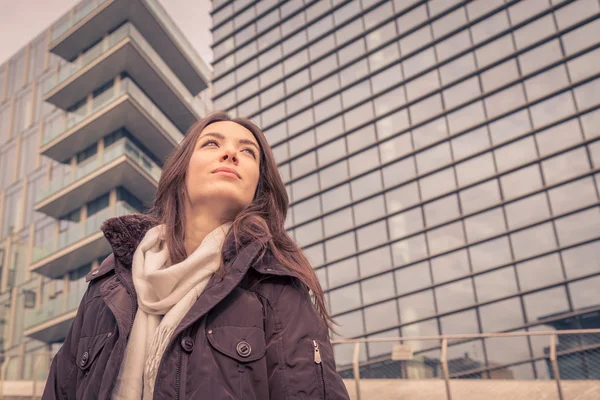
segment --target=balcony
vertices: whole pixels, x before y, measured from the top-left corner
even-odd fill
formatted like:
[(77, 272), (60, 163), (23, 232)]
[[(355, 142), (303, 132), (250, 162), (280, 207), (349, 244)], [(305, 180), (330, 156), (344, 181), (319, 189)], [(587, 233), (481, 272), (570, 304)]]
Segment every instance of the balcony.
[(47, 300), (37, 309), (29, 310), (25, 311), (24, 335), (46, 343), (51, 343), (64, 340), (76, 315), (78, 307), (87, 287), (86, 285), (81, 285), (78, 289), (66, 295), (60, 295), (53, 299)]
[(32, 260), (29, 271), (41, 274), (54, 279), (63, 276), (71, 270), (108, 254), (111, 250), (110, 246), (100, 229), (101, 224), (108, 218), (140, 212), (126, 203), (117, 201), (116, 205), (102, 210), (90, 217), (84, 222), (74, 224), (66, 231), (44, 243), (36, 244), (33, 249)]
[(146, 40), (131, 23), (126, 23), (87, 51), (72, 64), (67, 64), (51, 79), (46, 82), (44, 100), (49, 102), (63, 109), (67, 109), (78, 101), (87, 97), (89, 93), (100, 87), (125, 70), (149, 98), (174, 124), (180, 132), (185, 132), (200, 116), (200, 100), (194, 97)]
[(151, 202), (154, 198), (161, 173), (160, 167), (152, 161), (127, 138), (122, 138), (87, 160), (75, 167), (70, 174), (62, 175), (49, 183), (46, 190), (40, 191), (36, 199), (35, 210), (53, 217), (58, 218), (78, 208), (85, 202), (106, 193), (119, 184), (143, 202)]
[(62, 18), (52, 27), (52, 36), (49, 50), (66, 60), (72, 60), (81, 52), (88, 48), (124, 21), (130, 21), (136, 26), (149, 43), (194, 96), (206, 88), (211, 76), (209, 67), (199, 56), (157, 0), (85, 0), (75, 7), (73, 13)]
[(124, 127), (136, 138), (147, 146), (148, 150), (160, 160), (165, 160), (168, 155), (183, 138), (182, 134), (152, 101), (130, 79), (125, 78), (121, 82), (93, 99), (91, 103), (84, 103), (77, 109), (67, 114), (65, 119), (59, 123), (50, 125), (44, 135), (42, 141), (41, 153), (58, 161), (63, 162), (75, 154), (87, 148), (108, 133)]

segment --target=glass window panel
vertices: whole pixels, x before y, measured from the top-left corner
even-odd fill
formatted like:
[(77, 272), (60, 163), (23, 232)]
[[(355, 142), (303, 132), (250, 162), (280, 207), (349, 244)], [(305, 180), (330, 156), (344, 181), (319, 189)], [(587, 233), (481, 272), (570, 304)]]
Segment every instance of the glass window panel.
[(448, 129), (445, 118), (442, 117), (416, 128), (412, 130), (413, 141), (416, 148), (420, 148), (444, 138), (448, 136)]
[(479, 333), (478, 320), (475, 310), (468, 310), (462, 312), (453, 314), (440, 318), (441, 329), (443, 334), (458, 334)]
[(600, 104), (600, 100), (598, 94), (600, 90), (600, 79), (596, 79), (583, 85), (577, 87), (574, 91), (576, 101), (578, 109), (583, 110), (587, 109)]
[(331, 264), (326, 268), (328, 277), (328, 280), (331, 287), (336, 287), (358, 279), (359, 277), (358, 266), (356, 257), (352, 257), (336, 263)]
[(509, 28), (509, 20), (506, 11), (503, 11), (496, 13), (471, 27), (471, 31), (473, 38), (475, 44), (482, 42)]
[(530, 294), (523, 297), (527, 319), (530, 322), (536, 322), (540, 320), (560, 313), (569, 311), (565, 288), (561, 286), (543, 291)]
[(545, 192), (514, 202), (510, 203), (505, 206), (509, 229), (514, 229), (535, 223), (542, 220), (550, 217), (550, 213)]
[(302, 250), (312, 266), (315, 267), (322, 265), (325, 261), (324, 256), (323, 244), (318, 244), (307, 248), (303, 248)]
[(598, 225), (600, 227), (600, 210), (597, 208), (593, 208), (555, 220), (558, 239), (561, 246), (567, 246), (572, 244), (599, 237)]
[(390, 39), (396, 37), (396, 27), (394, 21), (392, 21), (378, 28), (366, 35), (365, 39), (366, 39), (367, 48), (369, 51), (381, 45)]
[(574, 119), (566, 122), (545, 130), (536, 134), (536, 140), (541, 157), (542, 156), (549, 154), (570, 146), (581, 141), (583, 137), (578, 122)]
[(600, 49), (596, 49), (576, 58), (568, 62), (567, 61), (567, 65), (571, 79), (574, 82), (580, 81), (591, 76), (595, 75), (598, 69), (593, 67), (600, 64)]
[(310, 71), (312, 80), (315, 81), (322, 77), (334, 69), (338, 66), (337, 62), (337, 58), (336, 54), (333, 54), (327, 57), (326, 57), (321, 60), (310, 65)]
[(452, 150), (455, 160), (463, 158), (486, 149), (490, 146), (490, 142), (487, 129), (483, 127), (462, 135), (455, 137), (451, 140)]
[(424, 234), (419, 234), (403, 240), (392, 243), (392, 254), (395, 267), (396, 266), (402, 266), (420, 259), (427, 257), (427, 248)]
[[(403, 14), (396, 19), (397, 28), (399, 33), (405, 32), (418, 25), (422, 22), (428, 19), (428, 11), (426, 5), (421, 5), (408, 12)], [(403, 1), (400, 3), (402, 7), (396, 7), (396, 11), (398, 11), (405, 8), (407, 2)]]
[(481, 92), (479, 84), (479, 81), (477, 77), (473, 77), (454, 86), (448, 89), (443, 92), (444, 102), (446, 109), (450, 109), (469, 100), (479, 96)]
[(387, 302), (366, 308), (364, 309), (366, 327), (367, 331), (376, 331), (390, 327), (397, 326), (399, 322), (398, 317), (398, 312), (395, 299)]
[(419, 194), (416, 182), (412, 182), (385, 193), (385, 199), (388, 213), (392, 213), (406, 209), (418, 203), (419, 203)]
[(550, 285), (555, 283), (560, 282), (564, 279), (559, 256), (557, 253), (538, 258), (522, 263), (518, 263), (516, 267), (519, 279), (521, 290), (526, 291)]
[(485, 153), (485, 154), (460, 163), (456, 165), (456, 169), (459, 185), (460, 186), (465, 186), (484, 178), (495, 174), (495, 168), (493, 159), (490, 153)]
[(580, 27), (563, 35), (561, 39), (562, 39), (565, 50), (567, 56), (575, 53), (597, 43), (597, 39), (600, 33), (600, 20), (597, 19)]
[(325, 213), (342, 206), (351, 203), (350, 192), (350, 186), (346, 184), (333, 189), (328, 191), (321, 194), (323, 206), (323, 212)]
[(433, 226), (452, 219), (459, 217), (460, 213), (457, 197), (454, 193), (452, 195), (439, 199), (427, 204), (423, 206), (425, 216), (426, 226)]
[(600, 110), (596, 110), (596, 111), (584, 114), (580, 118), (581, 123), (583, 127), (585, 137), (588, 138), (596, 137), (600, 135), (600, 129), (596, 128), (600, 125)]
[(453, 134), (474, 126), (482, 122), (486, 119), (484, 111), (483, 101), (478, 101), (462, 108), (447, 115), (450, 132)]
[[(408, 113), (406, 109), (403, 109), (383, 118), (378, 119), (376, 123), (377, 132), (377, 136), (380, 140), (393, 135), (393, 134), (404, 131), (410, 126), (408, 119)], [(412, 145), (410, 135), (411, 134), (405, 133), (389, 141), (384, 142), (379, 145), (382, 159), (388, 161), (406, 153), (412, 150)]]
[(537, 158), (537, 153), (535, 143), (533, 137), (530, 136), (494, 150), (496, 163), (500, 172), (505, 171), (520, 165), (525, 164)]
[(521, 83), (516, 85), (512, 86), (484, 99), (485, 107), (487, 111), (489, 118), (492, 118), (524, 104), (526, 101)]
[(590, 170), (589, 162), (584, 148), (579, 148), (542, 161), (542, 170), (547, 184), (550, 185), (557, 182), (562, 181), (586, 172)]
[(482, 243), (468, 248), (472, 265), (474, 272), (487, 270), (507, 263), (512, 260), (511, 252), (508, 239), (507, 237), (502, 237), (488, 241)]
[(452, 167), (441, 171), (420, 179), (419, 183), (421, 191), (422, 200), (427, 200), (442, 194), (456, 189), (456, 183)]
[(346, 155), (347, 153), (345, 142), (343, 137), (317, 149), (317, 153), (319, 165), (323, 166)]
[(470, 21), (476, 19), (480, 17), (494, 9), (504, 4), (503, 0), (476, 0), (466, 5), (466, 6)]
[(353, 198), (355, 201), (366, 197), (370, 195), (380, 191), (383, 189), (382, 184), (381, 171), (377, 170), (362, 177), (354, 180), (351, 183), (351, 189)]
[[(338, 316), (335, 317), (335, 321), (340, 325), (336, 329), (342, 337), (351, 337), (364, 334), (363, 313), (362, 309), (354, 312)], [(334, 349), (336, 363), (341, 364), (352, 363), (352, 351), (348, 354), (341, 353), (336, 353), (335, 350), (339, 349), (342, 350), (346, 350), (342, 347), (335, 347)], [(364, 346), (361, 350), (364, 355), (365, 352)]]
[(359, 284), (356, 284), (345, 287), (329, 292), (330, 296), (330, 309), (333, 314), (349, 310), (360, 306), (361, 304), (359, 288)]
[(318, 197), (314, 197), (312, 198), (301, 202), (294, 205), (293, 210), (294, 211), (295, 223), (299, 224), (310, 219), (315, 217), (320, 214), (320, 203)]
[(465, 219), (465, 225), (468, 241), (472, 243), (503, 233), (506, 229), (504, 215), (499, 207), (486, 212), (469, 217)]
[(400, 39), (399, 43), (402, 54), (406, 55), (420, 48), (426, 44), (432, 41), (433, 39), (429, 26), (425, 26)]
[(470, 274), (470, 269), (467, 252), (466, 250), (461, 250), (454, 252), (431, 259), (431, 267), (435, 284), (441, 283), (461, 277)]
[(352, 208), (346, 208), (335, 213), (329, 215), (323, 218), (323, 223), (325, 231), (325, 236), (330, 236), (349, 229), (353, 227)]
[[(428, 68), (432, 66), (436, 63), (436, 59), (435, 54), (432, 48), (428, 48), (403, 61), (402, 64), (405, 77), (411, 77)], [(406, 56), (406, 53), (403, 53), (403, 56)]]
[(524, 48), (536, 42), (541, 39), (551, 35), (556, 32), (552, 16), (548, 15), (527, 24), (514, 32), (515, 41), (518, 49)]
[(478, 301), (479, 302), (487, 302), (512, 295), (518, 292), (515, 274), (513, 267), (504, 268), (481, 275), (474, 277)]
[(319, 175), (322, 188), (330, 187), (349, 178), (348, 171), (347, 162), (348, 161), (344, 160), (320, 171)]
[(589, 307), (596, 306), (598, 303), (597, 295), (600, 284), (600, 276), (590, 278), (568, 284), (571, 295), (572, 302), (575, 309), (581, 309)]
[(339, 259), (356, 252), (356, 246), (354, 236), (354, 231), (335, 238), (327, 240), (325, 243), (325, 248), (327, 257), (327, 261)]
[(442, 227), (431, 230), (426, 233), (427, 240), (429, 245), (429, 249), (432, 255), (447, 251), (454, 248), (460, 247), (465, 245), (465, 240), (461, 221), (455, 223), (449, 224)]
[(532, 127), (526, 109), (509, 115), (498, 120), (490, 124), (489, 127), (493, 144), (498, 144), (511, 139), (531, 130)]
[(568, 280), (578, 277), (600, 272), (600, 258), (596, 255), (600, 254), (600, 241), (596, 241), (594, 242), (578, 246), (562, 251), (562, 258)]
[(559, 39), (555, 39), (546, 43), (536, 47), (518, 56), (519, 65), (523, 74), (527, 75), (534, 71), (538, 70), (545, 66), (562, 59), (562, 55)]
[(466, 10), (461, 7), (438, 19), (432, 23), (432, 27), (435, 38), (439, 38), (455, 30), (465, 24), (466, 24), (467, 20)]
[(368, 64), (366, 59), (363, 59), (349, 66), (342, 70), (339, 74), (342, 86), (346, 86), (368, 75)]
[(528, 101), (534, 101), (550, 93), (563, 87), (568, 86), (569, 82), (565, 65), (560, 65), (556, 67), (528, 79), (524, 82)]
[(323, 143), (327, 141), (332, 138), (336, 137), (340, 134), (344, 132), (343, 124), (341, 117), (337, 117), (330, 120), (325, 123), (321, 124), (315, 128), (316, 134), (317, 143)]
[(380, 116), (386, 114), (402, 105), (406, 102), (405, 98), (406, 99), (403, 87), (398, 87), (384, 94), (380, 95), (373, 100), (374, 107), (376, 116)]
[(548, 0), (524, 0), (513, 5), (508, 9), (512, 23), (516, 25), (544, 11), (550, 5)]
[(423, 223), (421, 210), (420, 208), (416, 208), (388, 218), (389, 226), (389, 231), (392, 239), (396, 239), (407, 236), (423, 229)]
[(362, 281), (361, 283), (363, 299), (363, 304), (370, 304), (388, 298), (393, 297), (395, 293), (393, 277), (391, 273), (390, 273)]
[(384, 182), (384, 186), (387, 188), (391, 187), (414, 178), (416, 175), (416, 169), (415, 165), (414, 158), (410, 157), (399, 161), (392, 164), (382, 169), (383, 178)]
[(467, 214), (487, 207), (495, 204), (501, 201), (501, 199), (498, 181), (494, 179), (464, 190), (460, 191), (459, 196), (463, 214)]
[(535, 127), (539, 127), (563, 118), (575, 112), (575, 108), (571, 94), (567, 92), (556, 96), (530, 107), (533, 122)]
[[(594, 203), (598, 200), (593, 180), (591, 177), (578, 180), (562, 186), (552, 189), (548, 192), (552, 208), (553, 214), (562, 214)], [(576, 193), (576, 196), (572, 195)]]
[(398, 293), (400, 295), (427, 287), (432, 284), (429, 269), (428, 262), (423, 262), (399, 269), (394, 272), (395, 276)]
[(369, 221), (385, 216), (385, 205), (383, 196), (378, 196), (353, 206), (355, 218), (355, 224), (360, 225)]
[(342, 48), (337, 51), (340, 64), (346, 64), (365, 55), (366, 49), (365, 41), (361, 38), (360, 38)]
[(502, 301), (479, 307), (482, 329), (485, 332), (497, 332), (509, 330), (522, 326), (524, 322), (524, 320), (521, 303), (519, 298), (514, 298)]
[[(359, 261), (360, 271), (361, 276), (365, 277), (380, 272), (389, 270), (392, 265), (391, 255), (389, 245), (384, 247), (381, 247), (362, 254), (358, 257)], [(391, 280), (390, 276), (387, 277)]]
[(475, 50), (476, 59), (480, 68), (487, 66), (504, 57), (511, 54), (515, 51), (514, 45), (510, 35), (505, 35), (498, 39)]
[(373, 10), (364, 15), (363, 14), (363, 18), (365, 23), (365, 27), (367, 30), (375, 26), (380, 23), (394, 13), (392, 7), (392, 3), (388, 2), (379, 6)]
[(319, 190), (318, 180), (316, 175), (311, 175), (305, 178), (304, 178), (292, 183), (292, 189), (294, 196), (294, 200), (298, 200), (302, 198)]
[[(307, 69), (305, 69), (285, 80), (286, 92), (289, 94), (302, 87), (310, 82), (309, 74)], [(310, 88), (305, 90), (309, 93)]]
[(444, 85), (459, 79), (464, 76), (476, 70), (475, 59), (473, 53), (469, 53), (440, 67), (439, 70), (442, 83)]
[(522, 259), (526, 258), (555, 249), (557, 245), (551, 223), (546, 223), (513, 233), (510, 236), (515, 258), (517, 259)]
[(417, 168), (420, 174), (424, 174), (440, 167), (446, 164), (451, 163), (452, 159), (450, 147), (448, 141), (417, 154), (416, 156)]
[(526, 193), (529, 193), (542, 187), (542, 183), (539, 165), (536, 164), (528, 167), (523, 168), (509, 174), (500, 177), (501, 188), (505, 199), (508, 199), (520, 196)]
[(435, 306), (433, 298), (433, 292), (430, 290), (399, 298), (398, 301), (398, 306), (400, 313), (400, 319), (402, 324), (408, 323), (427, 318), (436, 314)]
[(331, 93), (340, 89), (338, 76), (334, 75), (313, 85), (312, 87), (313, 95), (315, 101), (322, 98)]
[[(400, 65), (396, 64), (380, 72), (375, 75), (371, 76), (371, 85), (373, 89), (373, 93), (378, 93), (402, 81), (403, 77)], [(369, 61), (370, 66), (372, 70), (379, 68), (379, 63), (375, 64), (372, 59), (375, 55), (380, 53), (380, 51), (370, 56)]]
[(446, 312), (470, 306), (475, 304), (472, 279), (468, 278), (463, 280), (444, 285), (436, 288), (435, 291), (438, 310), (439, 313), (446, 313)]
[(314, 106), (314, 113), (316, 121), (321, 121), (338, 113), (342, 111), (342, 107), (341, 96), (336, 95)]
[(389, 240), (387, 232), (387, 228), (386, 221), (384, 220), (366, 226), (357, 230), (358, 247), (359, 251), (361, 251), (384, 243)]
[(410, 114), (412, 123), (415, 124), (421, 122), (430, 118), (442, 112), (443, 110), (442, 103), (442, 99), (440, 94), (436, 94), (418, 102), (410, 106), (409, 109)]
[(470, 36), (467, 30), (463, 30), (447, 39), (436, 45), (436, 49), (439, 61), (443, 61), (467, 49), (472, 46)]
[(438, 75), (437, 71), (433, 71), (423, 75), (418, 78), (411, 81), (406, 84), (406, 91), (408, 100), (411, 101), (439, 88), (440, 84)]
[(323, 234), (322, 221), (318, 220), (295, 228), (294, 231), (295, 238), (299, 245), (302, 247), (315, 242), (323, 239)]
[(356, 104), (359, 103), (368, 98), (372, 95), (371, 91), (370, 82), (367, 80), (348, 88), (341, 93), (343, 108), (347, 109)]
[(350, 130), (374, 118), (373, 104), (370, 102), (366, 103), (353, 109), (354, 110), (346, 111), (343, 115), (344, 122), (347, 130)]

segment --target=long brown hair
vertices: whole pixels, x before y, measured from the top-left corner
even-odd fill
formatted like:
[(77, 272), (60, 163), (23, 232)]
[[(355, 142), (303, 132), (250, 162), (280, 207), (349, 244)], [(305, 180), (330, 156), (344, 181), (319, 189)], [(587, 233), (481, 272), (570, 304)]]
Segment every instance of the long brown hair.
[(237, 123), (250, 131), (258, 142), (261, 150), (260, 161), (259, 180), (253, 201), (236, 216), (224, 242), (234, 241), (236, 251), (251, 242), (256, 241), (263, 245), (258, 259), (263, 258), (268, 248), (277, 261), (296, 275), (305, 286), (312, 291), (316, 309), (330, 330), (334, 323), (326, 308), (323, 291), (314, 270), (301, 250), (284, 228), (289, 202), (284, 183), (280, 175), (271, 149), (262, 131), (251, 120), (244, 118), (231, 118), (226, 112), (215, 112), (204, 117), (191, 126), (183, 140), (166, 159), (158, 185), (157, 194), (153, 205), (147, 214), (158, 223), (165, 224), (165, 238), (171, 262), (176, 264), (188, 257), (184, 246), (185, 226), (185, 207), (186, 195), (185, 176), (197, 139), (206, 126), (216, 122), (229, 121)]

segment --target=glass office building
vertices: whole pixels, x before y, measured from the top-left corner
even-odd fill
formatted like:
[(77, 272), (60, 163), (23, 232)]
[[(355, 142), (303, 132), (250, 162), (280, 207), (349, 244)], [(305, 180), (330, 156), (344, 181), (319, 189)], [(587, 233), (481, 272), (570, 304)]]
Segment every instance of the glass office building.
[(87, 285), (83, 277), (110, 253), (110, 247), (98, 227), (108, 217), (141, 211), (153, 200), (164, 160), (196, 119), (208, 112), (211, 106), (209, 91), (210, 68), (199, 56), (156, 0), (84, 0), (0, 66), (0, 357), (4, 391), (12, 381), (39, 379), (47, 370), (48, 357), (38, 355), (56, 351), (66, 335)]
[[(312, 262), (326, 292), (329, 308), (345, 337), (385, 337), (600, 327), (600, 140), (600, 2), (596, 0), (474, 0), (383, 0), (293, 0), (287, 1), (213, 0), (214, 107), (254, 119), (264, 130), (273, 148), (292, 203), (286, 226)], [(516, 338), (477, 340), (449, 347), (448, 359), (467, 359), (485, 367), (519, 361), (504, 376), (519, 378), (547, 378), (548, 370), (543, 361), (533, 361), (547, 350), (547, 344), (520, 336)], [(365, 362), (386, 357), (392, 345), (368, 344), (361, 355)], [(337, 346), (336, 356), (341, 368), (352, 360), (351, 349)], [(423, 356), (440, 357), (434, 349)]]

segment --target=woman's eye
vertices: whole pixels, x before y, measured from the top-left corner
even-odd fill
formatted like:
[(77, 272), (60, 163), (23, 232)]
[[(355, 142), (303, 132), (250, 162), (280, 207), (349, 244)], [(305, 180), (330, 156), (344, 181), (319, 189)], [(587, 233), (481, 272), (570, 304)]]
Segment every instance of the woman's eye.
[(248, 151), (255, 159), (256, 155), (255, 151), (249, 148), (245, 148), (247, 149), (243, 149), (242, 151)]
[(213, 140), (208, 140), (210, 141), (205, 142), (202, 147), (204, 147), (210, 144), (213, 144), (218, 145), (218, 143), (217, 142)]

